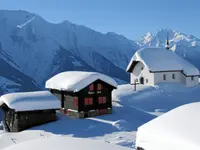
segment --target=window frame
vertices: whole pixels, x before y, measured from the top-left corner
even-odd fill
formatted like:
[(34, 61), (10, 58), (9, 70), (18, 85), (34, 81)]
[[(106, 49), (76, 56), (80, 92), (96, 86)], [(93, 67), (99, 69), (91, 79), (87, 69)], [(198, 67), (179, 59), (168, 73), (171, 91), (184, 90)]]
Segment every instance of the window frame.
[(166, 80), (166, 74), (163, 74), (163, 80)]
[(78, 107), (78, 103), (79, 105), (78, 101), (78, 97), (74, 97), (74, 106), (77, 107)]
[(175, 74), (172, 74), (172, 79), (175, 79)]
[(103, 87), (101, 83), (98, 83), (97, 86), (97, 90), (100, 91), (104, 88)]
[(194, 81), (194, 76), (191, 76), (191, 80)]
[(105, 96), (101, 96), (99, 97), (98, 98), (98, 104), (106, 104), (107, 102), (107, 97)]
[(94, 91), (94, 84), (91, 84), (89, 87), (89, 91)]
[(84, 104), (85, 106), (89, 106), (93, 105), (94, 102), (93, 98), (89, 97), (90, 98), (87, 97), (85, 98), (84, 99)]

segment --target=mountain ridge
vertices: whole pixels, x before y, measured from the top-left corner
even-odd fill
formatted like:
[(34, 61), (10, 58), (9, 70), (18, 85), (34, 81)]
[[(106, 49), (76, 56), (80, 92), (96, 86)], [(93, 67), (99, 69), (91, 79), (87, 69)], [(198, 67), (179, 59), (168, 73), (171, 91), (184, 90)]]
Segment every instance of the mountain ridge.
[[(25, 11), (14, 11), (0, 10), (0, 48), (5, 52), (8, 57), (4, 60), (10, 64), (13, 67), (32, 79), (42, 88), (44, 88), (44, 84), (46, 80), (57, 73), (68, 70), (95, 71), (104, 73), (119, 80), (129, 82), (129, 75), (125, 71), (125, 69), (135, 51), (143, 47), (165, 47), (166, 38), (167, 33), (169, 33), (169, 37), (172, 47), (171, 49), (175, 52), (200, 68), (200, 62), (197, 60), (200, 55), (200, 40), (196, 37), (187, 35), (175, 30), (167, 29), (162, 29), (155, 33), (150, 33), (146, 34), (138, 41), (130, 40), (124, 36), (111, 32), (104, 34), (89, 28), (82, 25), (77, 25), (68, 21), (64, 21), (60, 23), (51, 23), (36, 14)], [(5, 57), (1, 52), (0, 57)]]

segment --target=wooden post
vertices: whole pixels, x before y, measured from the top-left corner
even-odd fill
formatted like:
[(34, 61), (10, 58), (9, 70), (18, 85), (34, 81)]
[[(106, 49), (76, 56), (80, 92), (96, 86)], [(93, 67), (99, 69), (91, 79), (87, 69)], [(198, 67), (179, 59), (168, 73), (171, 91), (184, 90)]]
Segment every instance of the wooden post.
[(136, 80), (134, 80), (134, 89), (136, 92)]

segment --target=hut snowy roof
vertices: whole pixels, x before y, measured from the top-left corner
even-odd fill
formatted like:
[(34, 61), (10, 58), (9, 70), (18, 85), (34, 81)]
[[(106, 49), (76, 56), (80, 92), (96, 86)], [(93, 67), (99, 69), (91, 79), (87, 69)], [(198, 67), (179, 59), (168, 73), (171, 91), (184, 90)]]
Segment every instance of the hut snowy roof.
[(46, 88), (53, 89), (69, 91), (77, 92), (81, 90), (92, 83), (97, 80), (100, 80), (114, 87), (115, 89), (117, 86), (117, 84), (115, 80), (108, 76), (100, 73), (95, 72), (91, 72), (73, 71), (69, 71), (67, 72), (63, 72), (58, 74), (51, 78), (47, 81), (46, 82)]
[(187, 61), (176, 54), (172, 51), (167, 50), (163, 48), (145, 48), (138, 50), (133, 56), (126, 70), (128, 72), (132, 72), (132, 71), (137, 63), (138, 62), (142, 62), (149, 70), (153, 72), (160, 71), (175, 71), (173, 70), (179, 71), (183, 71), (184, 74), (188, 76), (199, 75), (200, 75), (199, 70), (193, 65)]
[(0, 97), (0, 105), (1, 107), (4, 103), (5, 104), (10, 108), (15, 110), (16, 111), (23, 111), (40, 110), (57, 109), (61, 108), (60, 107), (60, 101), (52, 94), (48, 91), (39, 91), (35, 92), (31, 92), (15, 93), (6, 94)]
[(180, 150), (186, 150), (190, 149), (195, 150), (199, 150), (200, 148), (200, 141), (199, 143), (200, 135), (200, 127), (199, 129), (200, 123), (199, 117), (200, 113), (200, 102), (196, 102), (196, 103), (187, 104), (174, 109), (169, 112), (164, 114), (157, 118), (143, 125), (138, 128), (136, 144), (140, 147), (140, 146), (144, 148), (144, 149), (148, 149), (148, 147), (154, 145), (154, 147), (160, 145), (158, 144), (162, 145), (163, 149)]

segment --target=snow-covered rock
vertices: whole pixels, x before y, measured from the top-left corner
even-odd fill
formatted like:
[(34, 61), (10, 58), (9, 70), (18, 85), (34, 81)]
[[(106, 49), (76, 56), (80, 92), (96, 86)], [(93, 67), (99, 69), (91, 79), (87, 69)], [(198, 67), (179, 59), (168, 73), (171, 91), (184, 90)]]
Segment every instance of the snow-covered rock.
[(36, 92), (23, 92), (6, 94), (0, 97), (0, 106), (4, 104), (4, 103), (10, 108), (15, 110), (16, 111), (24, 111), (41, 110), (56, 109), (60, 109), (60, 101), (52, 94), (48, 91), (38, 91)]
[(77, 92), (81, 90), (95, 81), (98, 80), (104, 81), (106, 83), (114, 87), (115, 88), (117, 88), (117, 84), (115, 80), (108, 76), (100, 73), (94, 72), (73, 71), (72, 71), (67, 71), (69, 72), (63, 72), (58, 74), (46, 81), (46, 83), (45, 87), (49, 89), (65, 90), (70, 91)]

